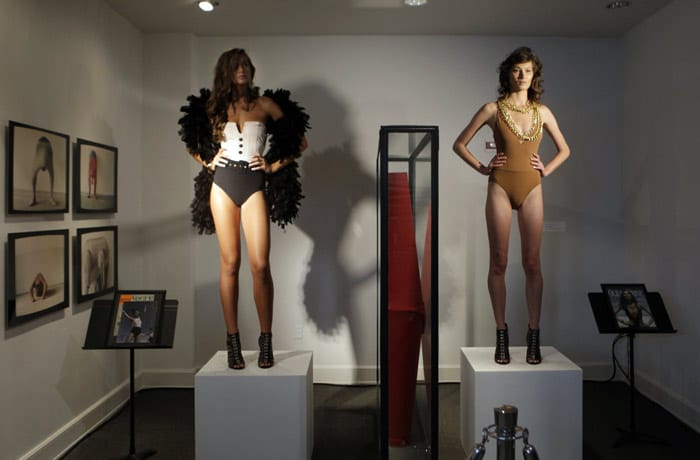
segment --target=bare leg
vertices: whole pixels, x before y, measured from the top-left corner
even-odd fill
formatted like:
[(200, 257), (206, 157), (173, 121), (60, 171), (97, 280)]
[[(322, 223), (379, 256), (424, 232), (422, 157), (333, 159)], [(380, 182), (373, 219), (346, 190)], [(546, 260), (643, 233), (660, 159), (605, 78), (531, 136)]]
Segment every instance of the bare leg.
[(54, 198), (54, 174), (53, 167), (51, 166), (47, 168), (50, 180), (50, 204), (54, 207), (57, 203)]
[(220, 266), (219, 289), (221, 302), (227, 333), (232, 334), (238, 331), (237, 313), (238, 309), (238, 288), (240, 261), (240, 221), (241, 209), (237, 207), (223, 190), (213, 183), (211, 191), (210, 204), (216, 228), (220, 252)]
[(541, 270), (540, 253), (543, 225), (543, 203), (541, 186), (537, 186), (528, 195), (518, 213), (518, 219), (521, 241), (522, 263), (526, 278), (526, 299), (528, 310), (528, 321), (530, 329), (539, 329), (543, 285), (543, 279)]
[(486, 205), (486, 220), (489, 240), (490, 256), (488, 279), (488, 287), (490, 295), (495, 319), (498, 329), (506, 329), (505, 315), (506, 295), (505, 275), (508, 257), (508, 249), (510, 228), (512, 219), (512, 208), (505, 192), (500, 186), (494, 183), (489, 183)]
[(271, 332), (272, 324), (274, 288), (269, 263), (270, 241), (270, 227), (267, 206), (263, 192), (259, 191), (249, 197), (241, 209), (243, 229), (245, 234), (254, 286), (254, 297), (257, 309), (261, 332), (258, 342), (260, 349), (258, 360), (258, 366), (262, 368), (268, 368), (274, 365), (274, 358), (272, 348), (272, 336)]
[(258, 191), (250, 197), (241, 207), (241, 218), (247, 245), (250, 265), (253, 278), (254, 290), (254, 298), (257, 309), (261, 332), (266, 333), (271, 333), (273, 312), (274, 287), (269, 264), (270, 242), (270, 224), (266, 201), (262, 191)]
[(37, 168), (34, 172), (32, 179), (32, 192), (33, 196), (32, 200), (29, 205), (29, 206), (33, 206), (37, 204), (36, 195), (36, 189), (37, 177), (40, 170), (40, 168)]

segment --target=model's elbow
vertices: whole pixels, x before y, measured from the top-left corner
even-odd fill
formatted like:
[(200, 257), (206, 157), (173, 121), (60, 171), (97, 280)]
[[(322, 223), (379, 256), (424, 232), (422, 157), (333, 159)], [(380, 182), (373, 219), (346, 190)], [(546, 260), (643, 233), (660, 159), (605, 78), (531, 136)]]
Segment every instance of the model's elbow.
[(463, 145), (459, 140), (456, 140), (453, 144), (452, 149), (454, 153), (461, 156)]
[(570, 156), (571, 152), (568, 146), (562, 151), (562, 157), (563, 161), (566, 161)]

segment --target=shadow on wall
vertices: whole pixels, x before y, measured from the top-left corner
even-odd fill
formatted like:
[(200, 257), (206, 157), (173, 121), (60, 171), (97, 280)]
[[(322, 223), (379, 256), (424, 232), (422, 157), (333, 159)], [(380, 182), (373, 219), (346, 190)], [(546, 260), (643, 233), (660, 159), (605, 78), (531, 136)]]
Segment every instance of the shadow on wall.
[(343, 318), (350, 320), (352, 316), (349, 301), (352, 297), (354, 287), (375, 276), (376, 272), (374, 268), (370, 271), (359, 276), (350, 274), (340, 254), (340, 246), (345, 235), (353, 208), (364, 198), (374, 198), (374, 179), (364, 172), (353, 155), (350, 142), (338, 147), (332, 147), (310, 155), (304, 160), (304, 192), (306, 197), (304, 205), (309, 210), (297, 221), (297, 226), (313, 240), (313, 250), (309, 264), (309, 270), (304, 285), (304, 296), (307, 313), (320, 331), (325, 334), (334, 334)]
[[(305, 309), (321, 334), (336, 335), (340, 326), (346, 319), (357, 358), (363, 317), (354, 307), (353, 295), (357, 286), (376, 276), (375, 264), (366, 273), (352, 274), (348, 265), (341, 255), (341, 245), (346, 237), (352, 212), (364, 199), (375, 199), (375, 179), (362, 168), (353, 140), (354, 136), (347, 121), (345, 105), (323, 85), (310, 85), (293, 90), (294, 97), (310, 110), (313, 129), (311, 147), (302, 158), (303, 182), (305, 198), (302, 211), (295, 225), (313, 241), (313, 248), (309, 263), (309, 269), (303, 287)], [(313, 146), (322, 146), (317, 151)]]

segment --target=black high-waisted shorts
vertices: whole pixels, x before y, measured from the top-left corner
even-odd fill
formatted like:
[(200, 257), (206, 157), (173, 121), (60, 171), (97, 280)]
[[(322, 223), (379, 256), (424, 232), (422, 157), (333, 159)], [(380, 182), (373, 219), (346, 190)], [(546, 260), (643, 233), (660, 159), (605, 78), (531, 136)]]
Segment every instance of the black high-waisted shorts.
[(238, 207), (242, 206), (249, 197), (259, 190), (264, 190), (265, 178), (265, 173), (261, 170), (251, 170), (247, 162), (239, 162), (228, 159), (228, 166), (224, 167), (216, 167), (214, 177), (214, 183), (222, 189)]

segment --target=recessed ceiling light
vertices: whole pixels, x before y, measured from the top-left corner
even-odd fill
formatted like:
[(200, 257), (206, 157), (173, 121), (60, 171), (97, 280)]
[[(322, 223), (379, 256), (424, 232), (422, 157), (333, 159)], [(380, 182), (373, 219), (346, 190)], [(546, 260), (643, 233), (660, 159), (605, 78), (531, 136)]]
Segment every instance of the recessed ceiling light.
[(209, 12), (213, 11), (215, 7), (219, 5), (220, 4), (216, 1), (212, 0), (208, 0), (206, 1), (200, 1), (199, 0), (198, 5), (201, 10), (205, 12)]
[(427, 0), (404, 0), (404, 3), (409, 6), (421, 6), (427, 3)]
[(622, 0), (620, 1), (613, 1), (609, 3), (605, 6), (609, 9), (616, 9), (629, 7), (632, 3), (630, 1)]

